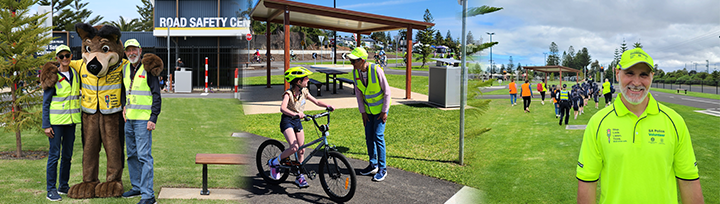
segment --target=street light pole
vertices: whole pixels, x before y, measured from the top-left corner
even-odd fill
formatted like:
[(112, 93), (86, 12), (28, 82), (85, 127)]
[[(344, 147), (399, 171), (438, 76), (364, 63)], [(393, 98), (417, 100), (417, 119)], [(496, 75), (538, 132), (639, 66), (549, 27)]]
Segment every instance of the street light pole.
[(467, 4), (467, 0), (459, 0), (462, 1), (462, 27), (461, 58), (461, 88), (460, 121), (460, 127), (459, 150), (459, 164), (464, 165), (464, 141), (465, 119), (464, 121), (465, 113), (465, 109), (467, 97), (467, 79), (466, 56), (466, 26)]
[[(490, 56), (491, 68), (491, 72), (494, 72), (494, 63), (492, 59), (492, 47), (490, 47)], [(490, 43), (492, 43), (492, 36), (496, 33), (492, 32), (494, 33), (489, 32), (485, 32), (489, 35), (490, 35)], [(491, 73), (491, 77), (492, 79), (492, 74), (494, 73)]]

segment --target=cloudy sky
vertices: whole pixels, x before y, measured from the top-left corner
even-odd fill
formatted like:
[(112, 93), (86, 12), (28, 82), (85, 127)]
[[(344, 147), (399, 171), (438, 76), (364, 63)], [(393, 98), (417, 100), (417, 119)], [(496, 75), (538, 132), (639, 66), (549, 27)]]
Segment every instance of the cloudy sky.
[[(660, 69), (671, 71), (687, 67), (693, 70), (696, 62), (698, 69), (705, 70), (706, 60), (710, 63), (710, 70), (720, 69), (720, 1), (716, 0), (568, 0), (539, 1), (535, 0), (494, 0), (484, 1), (470, 0), (470, 7), (484, 5), (500, 7), (504, 10), (482, 16), (468, 18), (467, 29), (472, 32), (476, 40), (490, 41), (487, 32), (495, 32), (492, 40), (500, 43), (492, 49), (495, 63), (507, 64), (509, 56), (513, 56), (514, 64), (540, 65), (544, 64), (544, 52), (549, 52), (549, 44), (554, 41), (558, 46), (561, 54), (571, 46), (577, 51), (586, 46), (592, 58), (607, 66), (611, 61), (615, 51), (624, 40), (631, 49), (633, 43), (640, 42), (645, 50), (654, 58)], [(440, 31), (444, 37), (449, 30), (454, 38), (461, 37), (461, 21), (459, 15), (462, 7), (454, 0), (374, 0), (358, 1), (336, 0), (338, 8), (416, 20), (422, 20), (425, 9), (429, 9), (435, 20), (435, 29)], [(95, 14), (102, 14), (106, 20), (115, 20), (122, 16), (126, 18), (138, 18), (135, 5), (141, 4), (141, 0), (114, 1), (84, 0)], [(333, 7), (333, 0), (297, 0), (301, 2)], [(489, 57), (483, 55), (482, 60), (488, 62)]]

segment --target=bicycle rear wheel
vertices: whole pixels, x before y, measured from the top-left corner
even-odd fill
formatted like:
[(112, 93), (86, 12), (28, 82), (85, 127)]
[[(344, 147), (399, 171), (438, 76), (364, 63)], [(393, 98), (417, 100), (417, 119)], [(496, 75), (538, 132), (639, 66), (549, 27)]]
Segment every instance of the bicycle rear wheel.
[(333, 200), (337, 202), (345, 202), (350, 200), (354, 195), (356, 188), (356, 180), (355, 171), (345, 157), (341, 153), (334, 151), (329, 151), (327, 155), (322, 158), (319, 164), (320, 181), (324, 191)]
[(256, 165), (259, 173), (265, 182), (272, 185), (276, 185), (285, 181), (289, 174), (289, 170), (280, 168), (279, 170), (281, 175), (280, 179), (276, 180), (270, 176), (271, 170), (270, 166), (268, 165), (268, 161), (273, 158), (278, 157), (285, 149), (284, 145), (278, 141), (270, 139), (271, 140), (267, 140), (260, 145), (256, 154)]

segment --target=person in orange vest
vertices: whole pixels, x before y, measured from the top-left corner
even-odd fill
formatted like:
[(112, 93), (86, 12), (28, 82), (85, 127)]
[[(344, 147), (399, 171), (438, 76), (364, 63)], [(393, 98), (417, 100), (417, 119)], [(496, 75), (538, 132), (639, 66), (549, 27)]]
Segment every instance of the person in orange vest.
[(509, 92), (511, 100), (511, 105), (514, 106), (516, 105), (517, 95), (517, 89), (514, 78), (512, 78), (511, 81), (512, 82), (508, 84)]
[(531, 101), (531, 97), (533, 97), (532, 91), (530, 88), (529, 80), (526, 79), (524, 84), (521, 85), (521, 91), (523, 99), (524, 109), (525, 113), (530, 112), (529, 109), (529, 108)]

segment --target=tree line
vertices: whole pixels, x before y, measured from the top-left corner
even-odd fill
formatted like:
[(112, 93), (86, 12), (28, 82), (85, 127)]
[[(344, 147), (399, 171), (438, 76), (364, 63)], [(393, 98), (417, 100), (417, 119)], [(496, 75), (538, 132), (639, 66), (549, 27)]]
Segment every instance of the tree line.
[(137, 11), (140, 15), (140, 18), (126, 19), (122, 16), (116, 21), (102, 21), (103, 16), (97, 15), (91, 18), (93, 12), (86, 8), (89, 3), (83, 3), (82, 0), (40, 0), (38, 5), (47, 6), (51, 6), (54, 12), (53, 21), (53, 31), (75, 31), (74, 25), (80, 22), (84, 22), (93, 25), (103, 24), (104, 25), (111, 25), (117, 27), (122, 31), (153, 31), (153, 7), (150, 0), (141, 0), (143, 5), (136, 5)]

